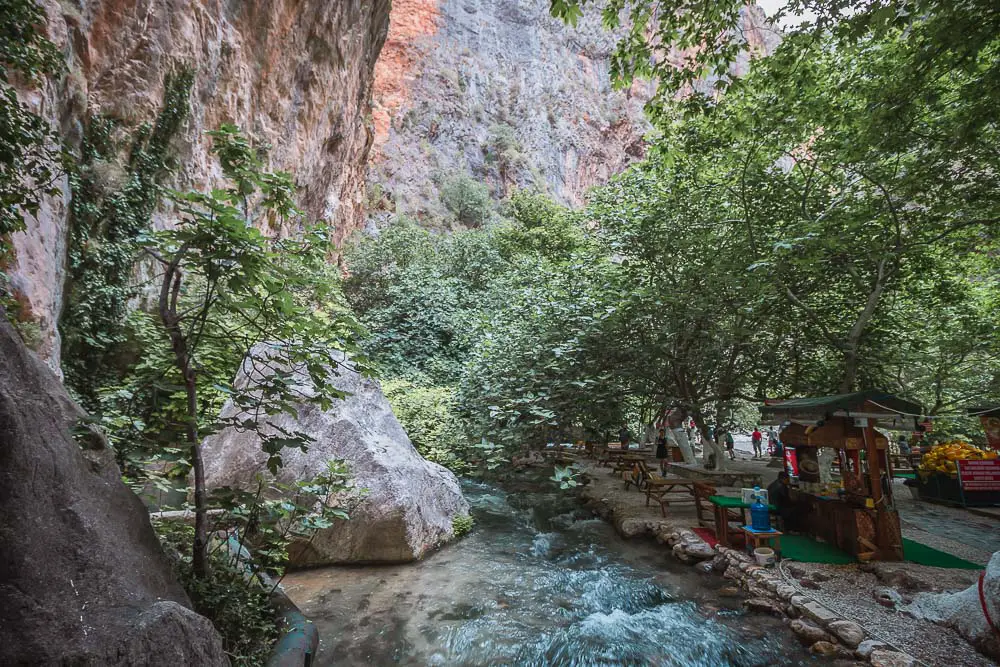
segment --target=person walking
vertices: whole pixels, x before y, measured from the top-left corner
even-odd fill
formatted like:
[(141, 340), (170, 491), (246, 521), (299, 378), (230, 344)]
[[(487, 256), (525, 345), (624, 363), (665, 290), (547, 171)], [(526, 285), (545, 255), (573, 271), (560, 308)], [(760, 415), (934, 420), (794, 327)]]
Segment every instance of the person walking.
[(777, 434), (773, 427), (768, 429), (767, 433), (768, 443), (768, 454), (772, 456), (776, 456), (777, 440)]
[(763, 457), (762, 444), (762, 439), (763, 437), (761, 431), (759, 430), (759, 426), (755, 426), (751, 436), (751, 438), (753, 449), (753, 458)]
[(629, 448), (629, 444), (631, 440), (631, 435), (628, 428), (627, 423), (623, 423), (621, 428), (618, 433), (620, 445), (622, 450), (626, 450)]
[(655, 458), (658, 458), (661, 475), (665, 475), (666, 473), (668, 454), (668, 449), (667, 440), (665, 434), (665, 429), (660, 428), (656, 442)]

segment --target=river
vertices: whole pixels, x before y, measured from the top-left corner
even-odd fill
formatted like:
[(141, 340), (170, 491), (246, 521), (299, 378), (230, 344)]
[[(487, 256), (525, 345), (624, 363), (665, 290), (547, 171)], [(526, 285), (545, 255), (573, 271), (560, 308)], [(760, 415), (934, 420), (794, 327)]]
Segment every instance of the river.
[(719, 576), (702, 574), (669, 558), (664, 547), (645, 540), (623, 541), (609, 525), (581, 510), (571, 495), (521, 483), (519, 493), (508, 493), (486, 483), (463, 483), (477, 523), (471, 534), (420, 562), (408, 565), (322, 568), (290, 573), (283, 582), (290, 596), (317, 625), (322, 643), (317, 665), (740, 665), (796, 665), (814, 662), (778, 619), (741, 612), (739, 600), (719, 596), (719, 588), (728, 584)]

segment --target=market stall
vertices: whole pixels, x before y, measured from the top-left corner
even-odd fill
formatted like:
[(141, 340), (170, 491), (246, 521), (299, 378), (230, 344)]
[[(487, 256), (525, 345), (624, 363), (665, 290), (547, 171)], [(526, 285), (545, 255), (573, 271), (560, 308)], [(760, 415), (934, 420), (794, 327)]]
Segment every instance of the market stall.
[(893, 501), (888, 441), (875, 427), (903, 430), (916, 429), (922, 407), (882, 392), (869, 391), (815, 398), (804, 398), (773, 402), (760, 408), (765, 421), (782, 425), (780, 437), (786, 448), (793, 449), (798, 483), (791, 489), (785, 514), (798, 525), (785, 527), (803, 532), (829, 543), (861, 560), (901, 560), (903, 556), (899, 519)]
[(969, 414), (980, 418), (987, 437), (988, 449), (980, 448), (958, 439), (938, 444), (930, 448), (921, 459), (915, 480), (920, 500), (970, 507), (1000, 506), (1000, 460), (996, 451), (1000, 446), (1000, 408), (975, 408), (969, 410)]

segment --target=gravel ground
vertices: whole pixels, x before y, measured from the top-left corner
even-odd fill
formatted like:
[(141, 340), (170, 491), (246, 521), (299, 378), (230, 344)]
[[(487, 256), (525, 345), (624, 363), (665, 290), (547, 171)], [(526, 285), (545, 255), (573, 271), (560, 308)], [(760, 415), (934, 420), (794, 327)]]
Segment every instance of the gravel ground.
[[(990, 666), (997, 664), (980, 654), (963, 638), (954, 631), (882, 606), (875, 601), (872, 593), (873, 589), (886, 585), (873, 574), (853, 565), (837, 566), (788, 562), (783, 565), (782, 571), (790, 583), (802, 589), (803, 593), (823, 604), (835, 612), (862, 625), (873, 637), (892, 644), (929, 666), (970, 667)], [(907, 572), (930, 581), (940, 580), (943, 572), (938, 568), (907, 565)], [(816, 581), (808, 588), (804, 588), (789, 572), (789, 565), (805, 572), (805, 579), (813, 580), (814, 573), (820, 572), (820, 579), (825, 575), (829, 580)], [(945, 571), (955, 588), (960, 588), (965, 578), (974, 577), (974, 573), (959, 574), (962, 571)]]

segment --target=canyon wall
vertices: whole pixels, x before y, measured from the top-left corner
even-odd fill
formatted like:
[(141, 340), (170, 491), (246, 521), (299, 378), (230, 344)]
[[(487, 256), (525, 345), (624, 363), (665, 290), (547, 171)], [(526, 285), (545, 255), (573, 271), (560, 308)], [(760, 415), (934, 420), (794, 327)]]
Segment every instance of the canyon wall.
[[(32, 108), (52, 121), (73, 148), (79, 146), (89, 117), (101, 115), (117, 119), (127, 129), (155, 119), (163, 100), (165, 75), (189, 67), (194, 73), (189, 116), (171, 147), (178, 164), (170, 186), (205, 189), (219, 183), (219, 171), (208, 153), (209, 144), (204, 133), (226, 122), (235, 123), (260, 143), (270, 145), (270, 167), (295, 172), (299, 203), (312, 219), (333, 223), (341, 237), (355, 228), (362, 220), (365, 162), (373, 137), (370, 105), (373, 70), (388, 28), (390, 0), (44, 0), (49, 38), (65, 53), (68, 72), (39, 90), (24, 91), (24, 98)], [(13, 235), (15, 258), (8, 272), (23, 314), (38, 331), (32, 346), (57, 370), (59, 365), (58, 319), (62, 308), (71, 192), (63, 178), (63, 196), (46, 201), (37, 219), (27, 220), (27, 231)], [(169, 223), (162, 211), (154, 222), (159, 226)]]
[[(388, 40), (376, 68), (374, 122), (377, 134), (369, 171), (369, 205), (376, 225), (395, 213), (413, 216), (432, 228), (453, 225), (441, 201), (441, 188), (462, 173), (489, 185), (494, 198), (500, 200), (516, 187), (534, 187), (550, 193), (557, 201), (570, 206), (581, 206), (588, 188), (602, 183), (645, 155), (645, 136), (651, 129), (642, 112), (651, 91), (651, 84), (638, 82), (627, 90), (613, 90), (609, 75), (611, 55), (619, 36), (603, 29), (596, 6), (591, 6), (575, 28), (549, 16), (549, 0), (395, 0)], [(778, 39), (758, 7), (745, 7), (739, 37), (748, 45), (730, 71), (737, 76), (745, 72), (752, 56), (772, 51)]]

